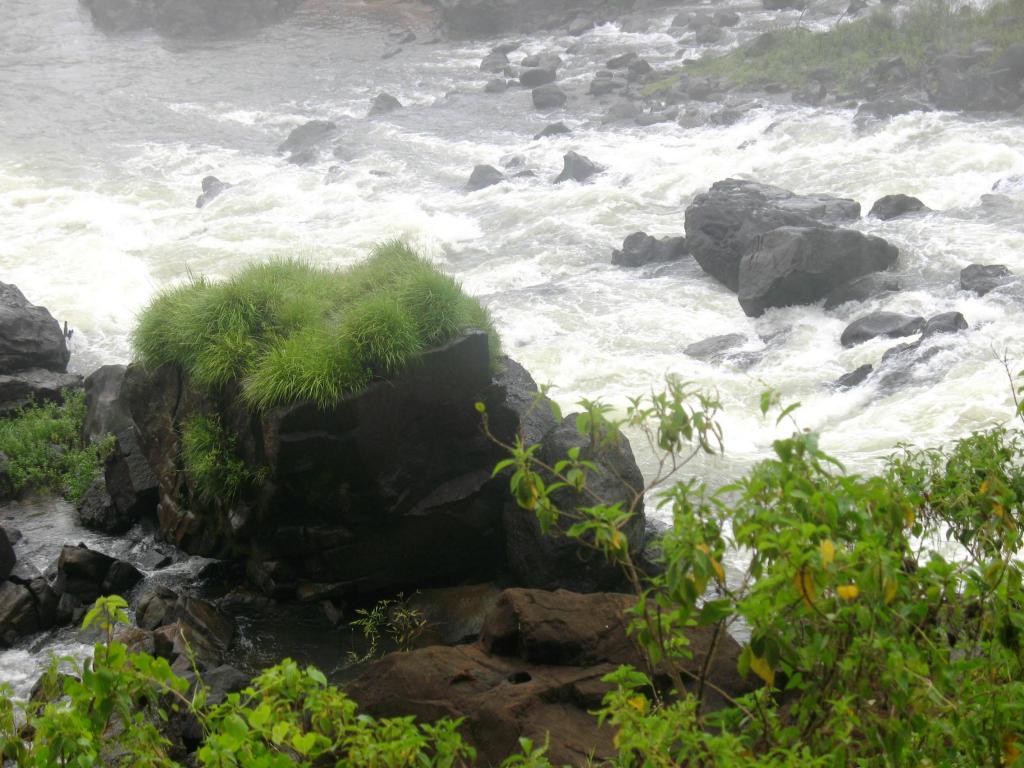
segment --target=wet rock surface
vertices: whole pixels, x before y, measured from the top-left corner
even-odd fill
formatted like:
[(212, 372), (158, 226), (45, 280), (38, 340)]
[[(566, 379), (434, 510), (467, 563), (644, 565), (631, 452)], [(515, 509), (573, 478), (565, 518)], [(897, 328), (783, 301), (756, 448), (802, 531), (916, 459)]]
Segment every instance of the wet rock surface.
[[(616, 594), (579, 595), (573, 592), (514, 589), (505, 591), (486, 619), (479, 644), (450, 647), (432, 647), (402, 654), (392, 654), (370, 665), (345, 691), (368, 712), (379, 717), (409, 715), (428, 720), (442, 716), (465, 717), (462, 734), (477, 749), (482, 763), (496, 764), (515, 749), (521, 736), (541, 743), (550, 734), (548, 757), (553, 764), (584, 764), (589, 758), (600, 759), (614, 755), (613, 729), (600, 726), (590, 713), (611, 687), (600, 678), (623, 664), (643, 665), (642, 655), (625, 633), (625, 613), (635, 598)], [(751, 689), (736, 673), (739, 646), (726, 635), (709, 663), (711, 680), (732, 696)], [(699, 672), (712, 645), (712, 629), (702, 628), (688, 632), (694, 654), (688, 670)]]

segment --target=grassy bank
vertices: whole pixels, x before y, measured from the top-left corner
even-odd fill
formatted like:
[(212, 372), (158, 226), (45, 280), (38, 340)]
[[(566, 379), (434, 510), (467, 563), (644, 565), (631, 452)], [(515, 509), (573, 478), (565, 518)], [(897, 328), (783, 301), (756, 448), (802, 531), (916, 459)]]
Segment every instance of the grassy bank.
[(425, 350), (440, 345), (471, 327), (489, 332), (493, 359), (500, 345), (486, 309), (462, 292), (457, 282), (420, 257), (404, 243), (394, 242), (379, 246), (365, 262), (345, 271), (327, 269), (296, 261), (278, 261), (250, 266), (226, 282), (212, 283), (201, 278), (162, 293), (142, 314), (133, 339), (137, 355), (148, 368), (171, 362), (178, 365), (201, 387), (216, 389), (232, 381), (240, 382), (244, 400), (255, 409), (301, 400), (313, 400), (325, 408), (366, 387), (375, 378), (389, 378), (417, 360)]
[(993, 62), (1009, 45), (1024, 40), (1024, 0), (1007, 0), (995, 3), (983, 11), (960, 11), (952, 0), (918, 0), (913, 6), (898, 15), (884, 8), (857, 20), (842, 20), (828, 32), (812, 32), (800, 26), (772, 30), (772, 44), (742, 47), (720, 57), (703, 59), (688, 66), (687, 71), (696, 74), (720, 77), (740, 87), (757, 87), (769, 83), (777, 83), (792, 88), (804, 87), (812, 76), (827, 70), (840, 87), (853, 90), (868, 77), (879, 61), (901, 56), (911, 77), (919, 75), (928, 62), (940, 55), (966, 53), (979, 44), (992, 49), (984, 58)]

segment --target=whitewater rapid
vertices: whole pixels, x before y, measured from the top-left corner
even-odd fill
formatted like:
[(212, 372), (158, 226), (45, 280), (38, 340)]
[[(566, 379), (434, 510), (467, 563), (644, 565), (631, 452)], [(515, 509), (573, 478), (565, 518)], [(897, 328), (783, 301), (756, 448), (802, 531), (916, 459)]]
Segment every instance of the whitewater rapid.
[[(858, 132), (849, 109), (766, 105), (750, 109), (736, 125), (706, 127), (603, 125), (600, 119), (614, 99), (587, 96), (586, 85), (604, 60), (633, 49), (664, 70), (701, 50), (667, 26), (678, 8), (659, 11), (626, 26), (604, 25), (583, 36), (525, 36), (512, 61), (524, 53), (555, 52), (565, 61), (559, 80), (571, 92), (567, 109), (537, 114), (526, 89), (484, 95), (480, 61), (493, 44), (416, 41), (386, 61), (380, 55), (394, 45), (390, 29), (371, 19), (305, 13), (246, 40), (172, 44), (148, 33), (112, 39), (95, 30), (74, 0), (4, 0), (8, 18), (0, 32), (0, 276), (75, 328), (72, 369), (85, 374), (101, 363), (128, 361), (133, 318), (157, 290), (198, 273), (221, 277), (254, 260), (288, 256), (334, 265), (353, 264), (380, 240), (406, 237), (489, 306), (508, 353), (524, 364), (564, 406), (598, 396), (618, 406), (659, 384), (668, 372), (716, 390), (723, 402), (726, 457), (693, 467), (718, 483), (764, 455), (780, 431), (756, 413), (760, 391), (775, 387), (786, 402), (800, 401), (799, 424), (824, 433), (824, 445), (853, 469), (869, 470), (901, 442), (934, 446), (1009, 417), (1013, 401), (1000, 356), (1024, 369), (1021, 298), (994, 293), (982, 298), (958, 290), (958, 271), (971, 262), (1000, 263), (1024, 273), (1024, 201), (1019, 197), (981, 204), (997, 180), (1024, 172), (1024, 133), (1019, 116), (971, 117), (939, 112), (908, 115)], [(682, 235), (685, 208), (695, 194), (732, 175), (793, 189), (853, 197), (867, 210), (876, 198), (896, 191), (919, 197), (937, 213), (887, 222), (865, 219), (855, 226), (897, 244), (903, 292), (830, 312), (815, 306), (774, 310), (755, 320), (743, 316), (735, 297), (689, 261), (636, 271), (611, 267), (610, 254), (630, 232)], [(857, 315), (880, 309), (925, 315), (960, 310), (972, 329), (947, 340), (912, 385), (888, 395), (869, 384), (837, 393), (826, 384), (864, 363), (875, 363), (893, 342), (880, 339), (848, 350), (839, 346), (840, 331)], [(274, 150), (293, 128), (309, 119), (332, 119), (340, 126), (339, 156), (308, 167), (289, 166)], [(688, 359), (683, 348), (712, 335), (742, 331), (761, 361), (746, 369)], [(534, 174), (470, 194), (463, 187), (474, 164), (500, 164), (516, 154)], [(552, 184), (566, 150), (581, 152), (607, 168), (587, 184)], [(744, 19), (719, 47), (756, 33), (771, 21), (749, 3), (735, 3)], [(236, 185), (201, 211), (194, 208), (200, 180), (209, 173)], [(406, 108), (390, 115), (367, 120), (370, 99), (381, 90), (395, 94)], [(534, 141), (536, 131), (561, 119), (573, 134)], [(336, 183), (324, 184), (329, 166), (340, 166)]]

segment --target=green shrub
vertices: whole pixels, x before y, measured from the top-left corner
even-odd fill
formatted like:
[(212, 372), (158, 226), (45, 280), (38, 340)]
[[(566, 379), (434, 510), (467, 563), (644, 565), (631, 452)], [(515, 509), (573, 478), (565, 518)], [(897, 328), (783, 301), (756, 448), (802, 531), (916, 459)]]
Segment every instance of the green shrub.
[(233, 437), (227, 434), (216, 416), (194, 415), (185, 422), (182, 433), (182, 447), (181, 454), (185, 472), (192, 481), (198, 497), (207, 502), (220, 501), (228, 505), (238, 497), (242, 491), (258, 480), (245, 463), (235, 455), (235, 442)]
[(62, 404), (48, 403), (26, 407), (11, 418), (0, 420), (0, 451), (8, 457), (8, 470), (16, 493), (31, 490), (61, 491), (71, 502), (77, 502), (100, 473), (103, 459), (112, 447), (112, 437), (98, 444), (87, 445), (80, 439), (86, 411), (84, 393), (67, 391)]
[[(814, 32), (799, 26), (773, 30), (774, 42), (767, 50), (756, 52), (749, 48), (740, 48), (719, 57), (709, 57), (689, 65), (688, 71), (706, 75), (719, 76), (739, 85), (753, 87), (772, 82), (795, 88), (807, 85), (809, 74), (822, 69), (832, 70), (841, 88), (856, 88), (878, 63), (887, 58), (902, 57), (911, 75), (918, 75), (926, 64), (940, 54), (967, 53), (977, 42), (992, 45), (991, 62), (1009, 45), (1024, 39), (1024, 0), (1005, 0), (991, 4), (982, 11), (960, 12), (952, 0), (919, 0), (897, 19), (889, 10), (880, 10), (856, 20), (842, 20), (828, 31)], [(667, 80), (662, 85), (669, 88), (673, 83)]]
[[(734, 483), (712, 491), (696, 479), (672, 479), (695, 454), (719, 450), (716, 399), (670, 379), (666, 392), (634, 400), (623, 419), (609, 420), (607, 408), (585, 401), (581, 434), (615, 432), (627, 426), (660, 452), (646, 492), (661, 487), (660, 504), (672, 512), (673, 525), (660, 541), (662, 570), (646, 576), (634, 561), (623, 531), (637, 507), (609, 506), (587, 491), (595, 468), (571, 453), (552, 466), (537, 461), (535, 447), (505, 444), (512, 495), (547, 528), (563, 515), (571, 522), (568, 533), (622, 566), (639, 599), (631, 630), (647, 654), (649, 666), (672, 680), (666, 690), (641, 671), (624, 668), (607, 679), (616, 685), (599, 715), (619, 728), (617, 766), (991, 766), (1024, 766), (1024, 523), (1024, 442), (1019, 432), (1001, 428), (970, 435), (944, 450), (902, 451), (876, 476), (853, 475), (820, 449), (817, 434), (800, 430), (773, 443), (773, 454)], [(716, 689), (729, 705), (715, 712), (706, 711), (706, 694), (714, 688), (710, 660), (695, 674), (686, 630), (694, 625), (712, 627), (716, 638), (731, 630), (745, 634), (739, 671), (762, 685), (754, 693), (735, 699)], [(560, 510), (551, 503), (552, 492), (564, 483), (581, 489), (588, 506)], [(953, 540), (962, 549), (952, 557), (942, 541)], [(761, 399), (764, 413), (776, 406), (772, 395)], [(793, 407), (783, 409), (778, 421), (793, 419)], [(735, 570), (728, 575), (723, 565), (728, 555)]]
[(377, 247), (367, 261), (345, 271), (327, 269), (289, 259), (251, 266), (221, 284), (198, 278), (160, 294), (141, 315), (133, 339), (138, 358), (150, 369), (169, 362), (181, 366), (199, 386), (214, 390), (232, 381), (241, 383), (243, 399), (256, 410), (308, 398), (328, 408), (347, 395), (361, 390), (375, 377), (391, 377), (413, 363), (429, 348), (443, 343), (472, 327), (488, 332), (493, 360), (499, 352), (497, 336), (485, 308), (464, 294), (456, 281), (445, 275), (402, 242), (390, 242)]

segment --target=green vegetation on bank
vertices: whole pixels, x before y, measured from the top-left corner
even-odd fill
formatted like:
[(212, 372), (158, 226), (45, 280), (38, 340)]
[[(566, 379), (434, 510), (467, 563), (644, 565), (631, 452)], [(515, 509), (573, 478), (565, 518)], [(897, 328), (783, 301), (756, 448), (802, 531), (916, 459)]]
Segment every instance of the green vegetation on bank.
[[(630, 630), (648, 657), (645, 669), (622, 668), (604, 678), (612, 688), (594, 714), (615, 733), (616, 755), (592, 764), (618, 768), (840, 768), (846, 766), (933, 766), (1011, 768), (1024, 767), (1024, 473), (1024, 440), (1019, 430), (1001, 427), (970, 435), (946, 449), (900, 451), (873, 477), (849, 473), (768, 394), (760, 407), (797, 428), (774, 442), (772, 455), (730, 486), (714, 489), (676, 475), (694, 455), (722, 450), (716, 398), (671, 378), (665, 391), (635, 399), (622, 419), (611, 420), (607, 406), (587, 401), (576, 426), (598, 447), (625, 429), (641, 433), (660, 458), (647, 490), (663, 485), (658, 503), (672, 514), (673, 526), (660, 541), (662, 570), (649, 575), (634, 562), (622, 531), (635, 509), (605, 505), (588, 490), (595, 467), (574, 450), (553, 465), (542, 464), (533, 447), (509, 444), (508, 475), (514, 497), (548, 529), (564, 517), (570, 534), (620, 565), (639, 597)], [(173, 674), (165, 660), (131, 652), (113, 639), (113, 623), (127, 621), (125, 602), (103, 597), (85, 620), (107, 633), (91, 658), (67, 676), (54, 671), (46, 678), (47, 704), (0, 699), (0, 755), (19, 766), (89, 765), (180, 766), (185, 758), (171, 738), (183, 713), (198, 720), (203, 736), (192, 763), (202, 766), (445, 768), (474, 765), (473, 749), (463, 741), (458, 720), (417, 725), (411, 718), (377, 719), (358, 714), (355, 705), (316, 670), (286, 660), (216, 706)], [(757, 684), (752, 693), (735, 698), (715, 687), (714, 662), (694, 665), (687, 630), (695, 625), (744, 638), (739, 671)], [(548, 768), (543, 749), (526, 742), (503, 765)], [(551, 499), (565, 483), (583, 494), (579, 508), (557, 510)], [(710, 706), (712, 693), (724, 706)]]
[[(706, 57), (687, 66), (686, 71), (694, 74), (720, 77), (740, 87), (757, 87), (770, 83), (796, 88), (806, 85), (811, 76), (827, 71), (840, 87), (855, 91), (879, 63), (887, 59), (901, 56), (910, 76), (917, 76), (928, 63), (941, 55), (967, 53), (976, 46), (991, 46), (988, 61), (993, 61), (1011, 44), (1024, 40), (1024, 0), (1001, 0), (982, 10), (962, 9), (951, 0), (918, 0), (907, 10), (882, 8), (856, 20), (842, 20), (827, 32), (813, 32), (801, 26), (773, 30), (763, 45), (741, 47), (719, 57)], [(672, 79), (661, 84), (670, 87)]]
[(77, 502), (100, 473), (103, 458), (112, 445), (110, 440), (90, 445), (83, 444), (81, 434), (86, 410), (84, 392), (66, 392), (63, 404), (48, 403), (26, 407), (12, 418), (0, 420), (0, 450), (8, 459), (8, 471), (15, 494), (33, 490), (61, 491), (71, 502)]
[[(622, 531), (634, 511), (590, 497), (594, 505), (559, 511), (551, 496), (567, 484), (586, 494), (591, 468), (571, 454), (553, 465), (542, 464), (528, 445), (508, 445), (511, 492), (547, 528), (562, 518), (570, 533), (621, 565), (639, 598), (631, 630), (648, 655), (647, 670), (623, 669), (606, 679), (617, 685), (600, 712), (603, 721), (619, 728), (617, 768), (648, 766), (787, 766), (990, 766), (1024, 766), (1024, 497), (1024, 439), (1018, 429), (998, 428), (973, 434), (942, 450), (906, 450), (893, 456), (877, 476), (856, 476), (820, 449), (818, 435), (798, 428), (791, 408), (781, 408), (777, 424), (788, 420), (798, 429), (773, 444), (773, 455), (731, 485), (712, 490), (696, 479), (672, 479), (691, 457), (720, 450), (717, 398), (671, 379), (666, 391), (635, 400), (622, 420), (608, 421), (604, 407), (590, 403), (580, 424), (596, 445), (628, 427), (655, 449), (658, 470), (646, 490), (668, 486), (659, 503), (672, 514), (673, 526), (660, 541), (663, 571), (646, 575), (634, 561)], [(695, 674), (686, 629), (696, 625), (745, 637), (739, 672), (761, 684), (755, 692), (735, 699), (716, 689), (728, 705), (710, 712), (705, 694), (714, 689), (711, 663)], [(760, 404), (765, 415), (779, 406), (769, 393)]]
[(489, 333), (493, 360), (497, 357), (499, 341), (487, 312), (479, 303), (462, 292), (459, 284), (399, 241), (378, 246), (366, 261), (347, 270), (333, 270), (291, 260), (252, 265), (227, 281), (216, 283), (200, 278), (162, 293), (143, 311), (134, 335), (135, 352), (150, 369), (169, 362), (180, 366), (198, 386), (215, 390), (236, 381), (247, 404), (256, 409), (302, 400), (312, 400), (325, 408), (366, 387), (373, 379), (391, 377), (415, 361), (428, 349), (445, 343), (471, 327)]

